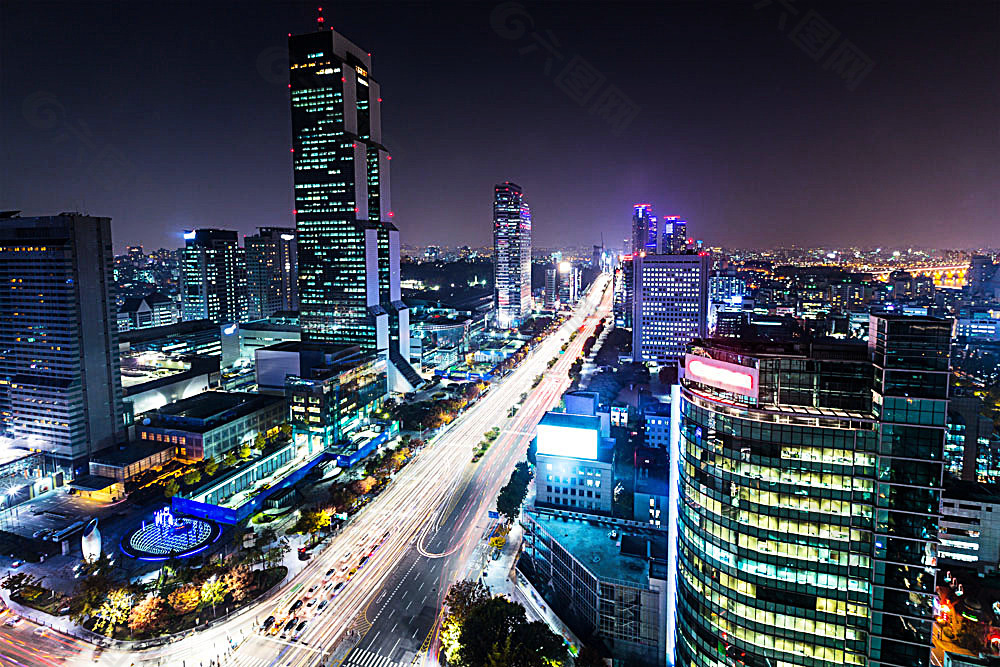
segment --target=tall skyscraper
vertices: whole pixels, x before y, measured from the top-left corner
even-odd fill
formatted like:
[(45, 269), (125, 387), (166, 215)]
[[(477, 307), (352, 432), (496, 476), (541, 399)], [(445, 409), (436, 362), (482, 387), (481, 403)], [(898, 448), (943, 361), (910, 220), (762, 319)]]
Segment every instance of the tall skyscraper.
[(90, 453), (114, 445), (124, 432), (122, 391), (113, 274), (113, 256), (110, 219), (67, 213), (56, 216), (21, 218), (13, 212), (0, 215), (0, 411), (4, 430), (23, 446), (43, 450), (54, 465), (72, 475), (84, 471)]
[(639, 203), (633, 206), (632, 235), (632, 241), (630, 253), (635, 256), (643, 252), (650, 253), (657, 253), (661, 251), (658, 241), (657, 220), (653, 212), (652, 204)]
[(389, 363), (389, 387), (396, 391), (407, 391), (422, 381), (409, 364), (409, 327), (407, 306), (402, 302), (399, 278), (399, 237), (391, 209), (389, 179), (389, 154), (382, 142), (380, 85), (371, 76), (371, 55), (333, 30), (323, 30), (289, 37), (290, 83), (296, 226), (298, 249), (300, 318), (304, 343), (360, 346), (363, 351), (385, 354)]
[(247, 291), (245, 250), (239, 247), (237, 231), (216, 229), (198, 229), (184, 232), (185, 244), (181, 268), (182, 320), (209, 319), (218, 324), (236, 323), (247, 319)]
[(868, 348), (874, 364), (874, 383), (872, 389), (872, 411), (877, 420), (877, 486), (875, 490), (873, 570), (870, 634), (871, 665), (929, 666), (936, 585), (935, 574), (938, 527), (949, 392), (952, 320), (940, 318), (893, 315), (872, 315), (870, 321)]
[(494, 253), (494, 272), (495, 278), (494, 301), (497, 325), (501, 328), (509, 328), (515, 326), (525, 319), (531, 310), (531, 220), (530, 209), (524, 198), (522, 188), (514, 183), (506, 181), (495, 186), (493, 215)]
[(705, 336), (707, 332), (708, 298), (708, 277), (711, 260), (707, 255), (690, 254), (678, 255), (641, 255), (633, 259), (634, 273), (633, 316), (632, 320), (633, 340), (633, 357), (635, 361), (662, 363), (679, 359), (692, 339)]
[(559, 275), (557, 266), (546, 267), (545, 274), (544, 304), (547, 309), (555, 309), (559, 308)]
[(265, 318), (278, 311), (297, 311), (298, 305), (297, 245), (294, 229), (265, 227), (259, 229), (257, 234), (244, 238), (244, 246), (246, 254), (248, 285), (248, 316), (253, 319)]
[(764, 665), (792, 664), (825, 667), (848, 665), (923, 667), (929, 665), (935, 580), (937, 526), (947, 405), (950, 321), (935, 318), (872, 315), (870, 343), (710, 340), (694, 342), (685, 358), (685, 372), (677, 402), (679, 427), (670, 440), (680, 479), (677, 529), (678, 583), (676, 664), (685, 666)]
[(661, 221), (662, 229), (661, 252), (666, 253), (679, 254), (685, 252), (687, 248), (687, 221), (677, 216), (666, 216)]

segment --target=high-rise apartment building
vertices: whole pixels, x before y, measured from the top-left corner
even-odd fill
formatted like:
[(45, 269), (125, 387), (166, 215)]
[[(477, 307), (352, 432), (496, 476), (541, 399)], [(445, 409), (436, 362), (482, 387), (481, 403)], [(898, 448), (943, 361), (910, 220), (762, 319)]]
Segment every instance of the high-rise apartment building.
[(244, 246), (246, 254), (248, 293), (248, 316), (252, 319), (266, 318), (279, 311), (298, 311), (298, 281), (296, 237), (294, 228), (263, 227), (253, 236), (245, 237)]
[(45, 452), (52, 464), (72, 475), (85, 471), (90, 453), (114, 445), (124, 432), (122, 391), (113, 274), (113, 258), (110, 219), (67, 213), (58, 216), (22, 218), (10, 213), (0, 216), (0, 412), (4, 431), (24, 446)]
[(510, 328), (522, 322), (531, 311), (531, 220), (530, 209), (524, 198), (522, 188), (513, 182), (506, 181), (495, 186), (493, 212), (494, 257), (494, 301), (497, 327)]
[(575, 304), (578, 300), (581, 289), (582, 275), (580, 269), (569, 262), (560, 262), (558, 266), (558, 285), (559, 303), (565, 306)]
[(640, 255), (632, 260), (634, 267), (634, 284), (632, 325), (633, 337), (633, 359), (638, 362), (666, 363), (682, 357), (690, 340), (707, 334), (709, 256), (696, 254), (670, 255)]
[(409, 364), (409, 313), (401, 298), (399, 234), (393, 220), (390, 197), (389, 166), (390, 156), (382, 141), (380, 84), (371, 77), (371, 55), (332, 29), (289, 36), (290, 85), (300, 316), (304, 344), (359, 345), (363, 352), (374, 352), (387, 356), (390, 389), (406, 392), (422, 380)]
[(616, 326), (620, 328), (631, 329), (634, 303), (634, 261), (632, 255), (625, 255), (614, 271), (614, 302), (613, 306)]
[(181, 266), (181, 287), (182, 317), (184, 321), (208, 319), (218, 324), (234, 323), (247, 320), (247, 291), (245, 250), (239, 247), (237, 231), (210, 229), (184, 231), (185, 244)]
[(870, 344), (839, 342), (746, 342), (716, 339), (692, 342), (679, 395), (679, 427), (671, 446), (679, 458), (680, 496), (677, 530), (678, 562), (676, 665), (706, 667), (735, 665), (892, 666), (929, 665), (948, 377), (950, 321), (935, 318), (872, 315)]

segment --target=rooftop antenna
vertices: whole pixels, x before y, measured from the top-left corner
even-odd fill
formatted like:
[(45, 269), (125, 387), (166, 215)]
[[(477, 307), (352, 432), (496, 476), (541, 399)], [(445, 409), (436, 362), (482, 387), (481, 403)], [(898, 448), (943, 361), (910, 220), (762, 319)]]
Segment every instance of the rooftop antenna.
[(322, 14), (323, 9), (320, 5), (317, 9), (317, 20), (316, 18), (317, 26), (317, 30), (324, 30), (324, 18)]

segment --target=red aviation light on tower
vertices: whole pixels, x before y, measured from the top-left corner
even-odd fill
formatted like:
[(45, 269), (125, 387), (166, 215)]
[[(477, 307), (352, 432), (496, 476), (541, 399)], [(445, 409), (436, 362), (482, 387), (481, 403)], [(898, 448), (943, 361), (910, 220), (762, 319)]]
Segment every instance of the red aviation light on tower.
[(759, 395), (759, 369), (748, 367), (690, 354), (685, 354), (685, 378), (697, 382), (729, 392), (757, 399)]

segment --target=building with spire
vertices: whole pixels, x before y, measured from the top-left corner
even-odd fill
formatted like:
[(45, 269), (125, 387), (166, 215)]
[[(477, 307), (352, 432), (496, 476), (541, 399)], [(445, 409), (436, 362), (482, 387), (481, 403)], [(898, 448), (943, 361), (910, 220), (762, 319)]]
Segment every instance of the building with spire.
[(384, 356), (388, 363), (389, 387), (395, 391), (409, 391), (422, 380), (409, 364), (409, 325), (407, 308), (401, 300), (399, 234), (393, 220), (390, 196), (389, 152), (382, 142), (380, 85), (372, 76), (370, 54), (331, 29), (324, 28), (322, 14), (315, 32), (289, 36), (290, 95), (300, 318), (303, 344), (334, 346), (357, 345), (364, 352)]

